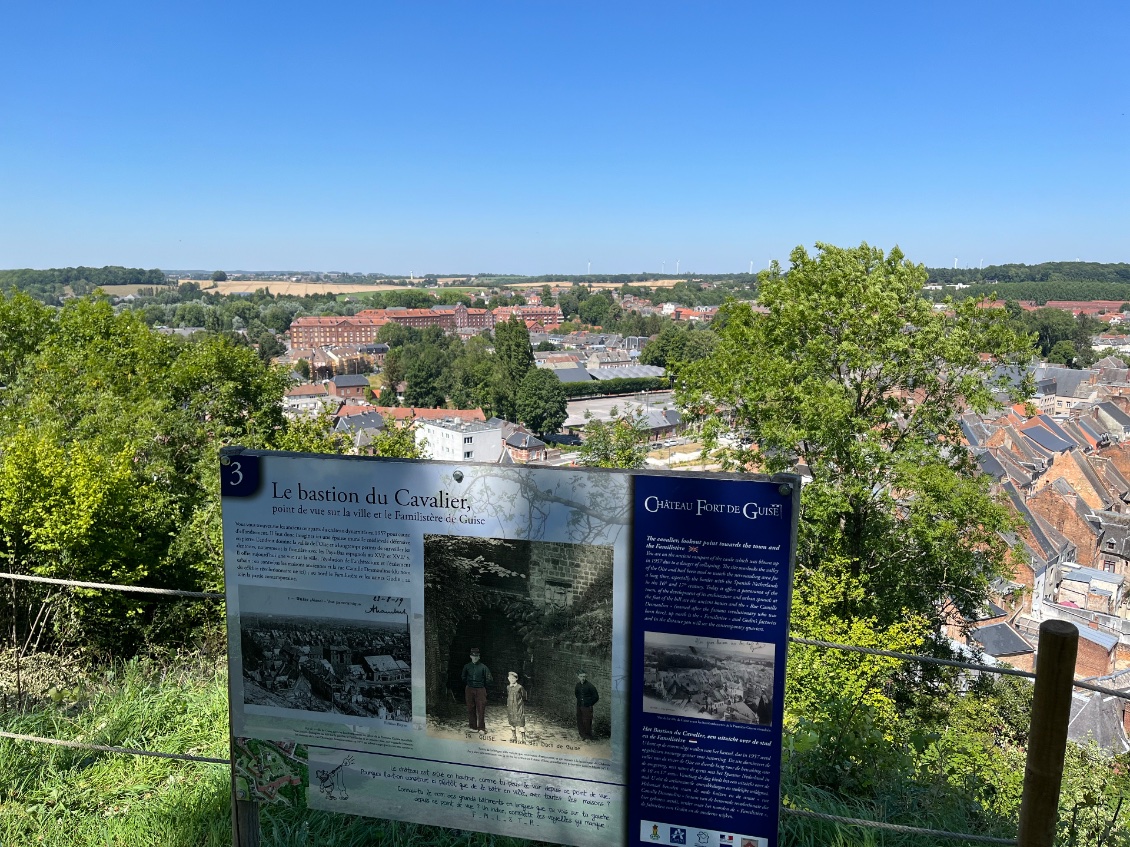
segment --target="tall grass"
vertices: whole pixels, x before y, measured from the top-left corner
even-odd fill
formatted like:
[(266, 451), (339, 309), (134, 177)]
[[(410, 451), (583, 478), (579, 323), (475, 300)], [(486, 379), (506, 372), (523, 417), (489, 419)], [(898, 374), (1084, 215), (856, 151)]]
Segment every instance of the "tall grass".
[[(39, 845), (50, 847), (224, 847), (231, 844), (230, 776), (227, 766), (87, 751), (0, 738), (0, 847)], [(0, 713), (0, 728), (9, 732), (99, 744), (220, 758), (228, 758), (228, 705), (224, 659), (209, 661), (198, 656), (177, 662), (137, 659), (104, 671), (71, 678), (42, 694), (31, 708)], [(261, 818), (263, 847), (421, 847), (440, 844), (449, 847), (516, 847), (530, 842), (302, 809), (263, 808)]]

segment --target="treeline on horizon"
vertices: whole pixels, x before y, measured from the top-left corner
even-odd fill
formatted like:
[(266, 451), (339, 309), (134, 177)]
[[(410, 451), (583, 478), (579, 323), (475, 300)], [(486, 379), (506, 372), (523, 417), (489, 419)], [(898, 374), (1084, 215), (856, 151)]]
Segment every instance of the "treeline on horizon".
[(1003, 300), (1030, 301), (1042, 306), (1051, 300), (1072, 300), (1079, 301), (1102, 300), (1130, 301), (1130, 263), (1062, 262), (1046, 262), (1034, 265), (1016, 264), (991, 265), (981, 269), (929, 268), (928, 284), (953, 285), (962, 284), (970, 287), (957, 291), (926, 292), (933, 299), (938, 300), (951, 295), (958, 299), (986, 297), (998, 297)]
[[(1047, 262), (1031, 265), (1021, 263), (993, 265), (982, 268), (927, 268), (928, 284), (969, 286), (958, 291), (927, 292), (936, 301), (951, 294), (959, 299), (996, 296), (1006, 300), (1025, 300), (1042, 305), (1051, 300), (1107, 300), (1130, 301), (1130, 263)], [(690, 305), (718, 305), (735, 292), (755, 293), (760, 279), (758, 274), (726, 274), (546, 274), (536, 276), (481, 274), (426, 274), (413, 280), (417, 285), (445, 278), (496, 286), (520, 284), (585, 286), (598, 283), (619, 285), (640, 287), (632, 292), (649, 299), (670, 299)], [(171, 284), (165, 270), (107, 266), (99, 268), (81, 266), (64, 268), (0, 270), (0, 290), (18, 289), (55, 306), (69, 293), (82, 296), (100, 287), (123, 285), (152, 286), (156, 294)], [(334, 281), (359, 282), (398, 279), (384, 274), (334, 274)], [(437, 302), (428, 295), (417, 298), (387, 297), (387, 304), (374, 302), (369, 305), (428, 305)], [(652, 291), (646, 283), (672, 279), (680, 280), (674, 288)], [(463, 302), (478, 305), (473, 296), (440, 296), (439, 303)]]
[(44, 302), (57, 304), (69, 288), (72, 294), (80, 296), (90, 293), (96, 288), (112, 285), (164, 286), (168, 283), (165, 273), (159, 269), (128, 268), (120, 266), (107, 266), (99, 268), (80, 266), (39, 270), (26, 268), (22, 269), (0, 270), (0, 292), (14, 288), (29, 294)]

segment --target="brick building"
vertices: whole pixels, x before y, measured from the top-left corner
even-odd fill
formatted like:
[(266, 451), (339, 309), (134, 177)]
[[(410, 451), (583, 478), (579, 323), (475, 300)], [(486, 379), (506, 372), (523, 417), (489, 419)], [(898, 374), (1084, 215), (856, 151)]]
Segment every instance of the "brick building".
[(388, 320), (359, 314), (354, 316), (304, 316), (295, 319), (288, 330), (291, 346), (295, 348), (317, 348), (329, 346), (356, 345), (369, 344), (375, 342), (380, 329)]
[(543, 306), (524, 305), (520, 306), (509, 306), (499, 307), (493, 310), (493, 315), (495, 323), (507, 321), (513, 316), (517, 316), (519, 320), (527, 323), (532, 322), (548, 326), (561, 324), (564, 319), (563, 312), (559, 306)]
[(414, 309), (399, 307), (365, 310), (358, 313), (358, 317), (392, 323), (419, 329), (436, 326), (447, 332), (464, 331), (480, 331), (494, 327), (494, 316), (489, 310), (470, 308), (463, 304), (452, 306), (439, 306), (428, 309)]
[(334, 378), (327, 383), (327, 389), (331, 395), (346, 401), (353, 400), (365, 400), (365, 390), (371, 388), (367, 377), (359, 375), (341, 375)]

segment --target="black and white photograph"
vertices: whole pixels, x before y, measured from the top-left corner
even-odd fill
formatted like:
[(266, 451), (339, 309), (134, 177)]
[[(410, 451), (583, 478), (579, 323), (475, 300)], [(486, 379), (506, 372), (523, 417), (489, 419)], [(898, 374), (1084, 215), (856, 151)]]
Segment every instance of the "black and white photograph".
[[(242, 612), (240, 617), (243, 699), (246, 705), (278, 708), (308, 713), (325, 713), (407, 723), (412, 717), (411, 694), (412, 660), (410, 643), (408, 599), (397, 597), (372, 597), (275, 589), (256, 589), (257, 593), (277, 591), (279, 612)], [(310, 615), (296, 614), (293, 606), (312, 606)], [(340, 618), (328, 614), (336, 607), (343, 612)]]
[(655, 632), (644, 632), (644, 651), (643, 710), (650, 713), (754, 725), (771, 725), (773, 713), (773, 682), (776, 645), (769, 643)]
[(477, 744), (504, 745), (513, 749), (600, 758), (611, 758), (612, 547), (551, 542), (430, 535), (424, 541), (425, 601), (425, 661), (427, 729), (431, 736)]

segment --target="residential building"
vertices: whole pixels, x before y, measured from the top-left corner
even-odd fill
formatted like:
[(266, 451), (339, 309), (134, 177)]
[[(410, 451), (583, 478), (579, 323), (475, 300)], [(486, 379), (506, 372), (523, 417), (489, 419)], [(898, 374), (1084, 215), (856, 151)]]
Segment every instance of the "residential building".
[(422, 445), (428, 458), (440, 460), (496, 463), (501, 456), (503, 443), (501, 427), (484, 421), (468, 421), (453, 417), (443, 419), (417, 421), (415, 429), (417, 443)]

